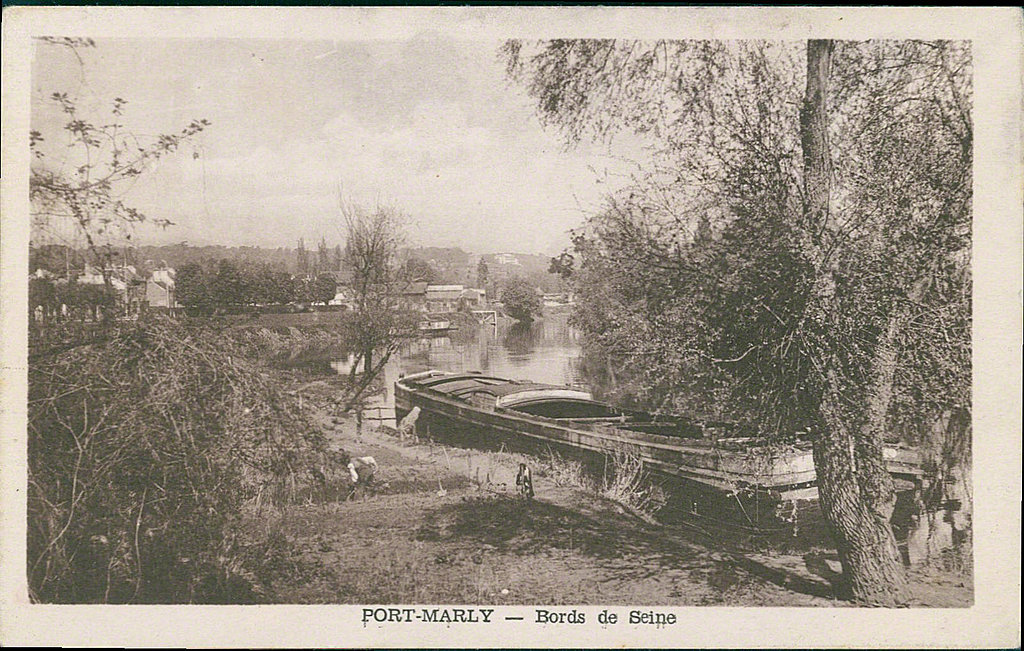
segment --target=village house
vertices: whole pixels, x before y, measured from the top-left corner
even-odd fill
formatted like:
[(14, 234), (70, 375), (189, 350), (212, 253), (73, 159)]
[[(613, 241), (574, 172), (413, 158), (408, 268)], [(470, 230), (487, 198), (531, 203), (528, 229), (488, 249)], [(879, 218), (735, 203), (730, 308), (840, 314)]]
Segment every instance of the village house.
[(425, 299), (426, 307), (426, 311), (433, 313), (448, 313), (458, 311), (464, 287), (463, 285), (427, 285)]
[(77, 276), (76, 283), (90, 285), (106, 285), (108, 276), (110, 287), (115, 291), (119, 304), (122, 308), (124, 316), (137, 315), (146, 301), (147, 293), (147, 282), (140, 276), (133, 265), (122, 265), (101, 270), (91, 265), (86, 265), (82, 273)]
[(171, 309), (182, 307), (176, 302), (175, 291), (175, 277), (176, 273), (173, 268), (163, 267), (152, 272), (146, 283), (146, 302), (150, 308)]
[(427, 294), (428, 282), (417, 281), (408, 283), (408, 285), (401, 290), (400, 308), (413, 311), (427, 311)]
[(460, 308), (464, 309), (473, 310), (485, 309), (487, 305), (486, 290), (482, 289), (472, 288), (467, 287), (462, 292), (460, 298)]
[(336, 289), (335, 297), (327, 302), (329, 306), (340, 306), (350, 310), (355, 310), (355, 293), (353, 289), (340, 285)]

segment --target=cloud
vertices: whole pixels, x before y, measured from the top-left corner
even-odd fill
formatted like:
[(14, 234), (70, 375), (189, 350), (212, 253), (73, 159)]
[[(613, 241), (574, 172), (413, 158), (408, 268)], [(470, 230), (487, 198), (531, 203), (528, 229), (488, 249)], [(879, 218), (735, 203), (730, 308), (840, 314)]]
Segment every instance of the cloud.
[[(348, 199), (366, 204), (381, 199), (394, 202), (412, 217), (414, 238), (425, 244), (447, 243), (478, 251), (512, 250), (546, 251), (568, 244), (564, 233), (584, 219), (577, 201), (594, 208), (602, 190), (588, 166), (595, 159), (561, 151), (554, 140), (515, 138), (481, 126), (472, 126), (461, 106), (453, 101), (420, 102), (404, 124), (393, 129), (367, 125), (349, 113), (338, 113), (317, 132), (287, 140), (275, 146), (261, 145), (242, 155), (195, 160), (179, 158), (184, 187), (204, 187), (204, 196), (179, 197), (175, 205), (191, 215), (213, 214), (219, 216), (205, 232), (209, 236), (234, 241), (257, 237), (262, 245), (288, 245), (298, 238), (338, 237), (337, 194), (340, 187)], [(246, 234), (245, 221), (251, 219), (255, 227)], [(178, 215), (178, 223), (192, 218)]]
[[(180, 225), (158, 236), (161, 241), (180, 239), (270, 246), (293, 245), (297, 238), (337, 237), (337, 189), (356, 202), (392, 201), (411, 216), (414, 237), (422, 244), (453, 243), (481, 253), (498, 250), (549, 251), (568, 244), (565, 231), (581, 223), (585, 211), (596, 207), (607, 185), (597, 185), (589, 166), (613, 165), (595, 149), (564, 150), (558, 134), (543, 131), (523, 90), (506, 84), (502, 68), (494, 59), (497, 43), (462, 43), (430, 35), (403, 42), (324, 42), (297, 49), (288, 43), (239, 43), (222, 38), (183, 47), (177, 40), (156, 48), (124, 44), (109, 46), (111, 65), (95, 68), (94, 84), (117, 88), (139, 111), (132, 128), (159, 134), (202, 108), (214, 124), (197, 140), (197, 159), (191, 149), (161, 161), (153, 174), (144, 175), (129, 193), (133, 203), (151, 215), (169, 218)], [(140, 69), (177, 69), (177, 74), (157, 80), (127, 73)], [(266, 60), (266, 65), (253, 64), (253, 52)]]

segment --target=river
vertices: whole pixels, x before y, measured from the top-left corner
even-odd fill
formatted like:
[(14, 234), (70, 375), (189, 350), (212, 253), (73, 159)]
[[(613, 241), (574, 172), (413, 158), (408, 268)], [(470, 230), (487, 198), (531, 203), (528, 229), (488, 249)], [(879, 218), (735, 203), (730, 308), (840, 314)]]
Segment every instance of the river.
[[(409, 343), (391, 359), (385, 370), (386, 396), (383, 401), (370, 407), (369, 419), (381, 418), (386, 425), (394, 426), (393, 386), (398, 377), (432, 369), (455, 372), (478, 371), (501, 377), (560, 385), (586, 386), (581, 360), (580, 333), (568, 323), (568, 311), (550, 311), (547, 315), (530, 324), (518, 323), (501, 323), (496, 330), (493, 326), (480, 326), (470, 331), (463, 329), (444, 335), (418, 338)], [(346, 373), (351, 366), (351, 358), (332, 361), (332, 367), (340, 373)]]
[(390, 370), (405, 375), (431, 369), (458, 372), (480, 371), (497, 376), (555, 384), (581, 384), (580, 363), (581, 352), (578, 332), (567, 324), (567, 315), (557, 313), (529, 324), (516, 323), (498, 328), (497, 333), (491, 326), (481, 326), (473, 332), (457, 332), (450, 336), (439, 336), (418, 339), (403, 349)]

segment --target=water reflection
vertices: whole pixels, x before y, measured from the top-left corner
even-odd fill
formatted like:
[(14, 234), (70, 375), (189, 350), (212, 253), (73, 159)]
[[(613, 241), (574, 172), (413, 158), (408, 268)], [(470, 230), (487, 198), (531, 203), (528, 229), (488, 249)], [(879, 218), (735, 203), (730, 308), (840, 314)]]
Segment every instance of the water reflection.
[(515, 323), (507, 329), (501, 343), (511, 355), (520, 356), (527, 356), (533, 351), (534, 329), (535, 323)]
[[(394, 427), (394, 382), (402, 376), (433, 369), (454, 372), (480, 371), (490, 375), (560, 385), (585, 386), (579, 333), (568, 324), (568, 313), (554, 313), (530, 324), (515, 323), (499, 325), (496, 333), (491, 326), (482, 326), (469, 330), (463, 329), (448, 335), (420, 338), (412, 341), (390, 360), (385, 369), (385, 395), (368, 406), (366, 418)], [(331, 366), (338, 374), (348, 374), (354, 357), (331, 360)]]
[(395, 377), (432, 369), (456, 372), (480, 371), (499, 376), (562, 385), (566, 384), (579, 385), (584, 383), (581, 371), (581, 352), (578, 333), (569, 326), (565, 315), (554, 314), (531, 324), (514, 323), (499, 328), (496, 335), (490, 327), (481, 327), (471, 332), (460, 331), (454, 335), (418, 339), (406, 346), (390, 365), (389, 374)]

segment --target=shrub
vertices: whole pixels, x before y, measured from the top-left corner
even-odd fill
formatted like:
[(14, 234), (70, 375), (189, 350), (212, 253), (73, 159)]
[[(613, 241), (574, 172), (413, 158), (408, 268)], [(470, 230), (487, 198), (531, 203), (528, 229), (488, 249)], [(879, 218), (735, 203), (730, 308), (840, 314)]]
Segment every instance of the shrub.
[(243, 602), (261, 599), (249, 560), (260, 556), (253, 548), (232, 542), (230, 531), (243, 507), (259, 495), (306, 478), (308, 469), (332, 463), (324, 438), (257, 363), (245, 357), (243, 350), (223, 332), (158, 318), (116, 327), (103, 342), (34, 358), (29, 371), (28, 492), (28, 579), (32, 599), (45, 602), (118, 602), (122, 603)]

